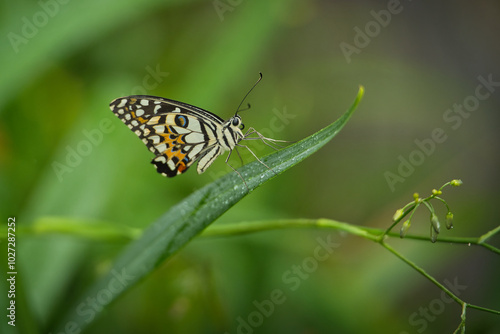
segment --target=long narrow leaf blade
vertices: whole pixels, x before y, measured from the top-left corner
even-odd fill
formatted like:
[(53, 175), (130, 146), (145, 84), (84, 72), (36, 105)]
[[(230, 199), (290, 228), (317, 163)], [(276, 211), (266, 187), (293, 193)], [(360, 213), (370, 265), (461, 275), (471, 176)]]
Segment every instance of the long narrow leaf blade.
[[(364, 88), (360, 87), (357, 97), (352, 106), (336, 121), (323, 129), (299, 142), (261, 159), (271, 170), (267, 168), (257, 161), (247, 164), (238, 170), (246, 183), (235, 173), (230, 173), (216, 181), (195, 192), (169, 210), (153, 224), (145, 230), (141, 238), (132, 242), (120, 255), (109, 273), (93, 285), (81, 299), (76, 302), (74, 307), (69, 309), (67, 314), (59, 324), (59, 330), (63, 331), (68, 328), (82, 329), (92, 322), (104, 306), (112, 302), (142, 279), (152, 272), (158, 265), (184, 246), (210, 224), (255, 188), (303, 160), (318, 150), (333, 138), (345, 125), (356, 108), (364, 93)], [(92, 300), (94, 304), (88, 304), (87, 300)]]

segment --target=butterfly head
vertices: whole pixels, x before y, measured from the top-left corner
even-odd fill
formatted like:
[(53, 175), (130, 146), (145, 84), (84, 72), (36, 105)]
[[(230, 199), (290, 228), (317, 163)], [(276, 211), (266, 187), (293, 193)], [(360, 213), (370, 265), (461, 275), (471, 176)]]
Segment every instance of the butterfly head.
[(244, 125), (240, 116), (239, 115), (235, 115), (228, 120), (225, 126), (225, 127), (230, 128), (231, 133), (235, 141), (236, 142), (238, 142), (245, 137), (242, 131), (244, 129)]
[(244, 125), (240, 116), (238, 115), (236, 115), (231, 118), (230, 123), (231, 127), (240, 129), (241, 130), (245, 129), (244, 128)]

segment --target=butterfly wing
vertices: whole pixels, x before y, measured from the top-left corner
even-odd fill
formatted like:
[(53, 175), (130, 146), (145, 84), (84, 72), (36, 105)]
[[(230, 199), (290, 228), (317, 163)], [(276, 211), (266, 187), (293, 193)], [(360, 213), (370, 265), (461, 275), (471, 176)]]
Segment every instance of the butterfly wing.
[(205, 156), (207, 152), (212, 153), (217, 147), (217, 127), (221, 127), (223, 120), (217, 116), (203, 109), (180, 102), (159, 97), (138, 95), (115, 99), (110, 105), (111, 110), (144, 142), (150, 151), (157, 155), (152, 161), (158, 172), (165, 176), (170, 177), (184, 173), (197, 160)]

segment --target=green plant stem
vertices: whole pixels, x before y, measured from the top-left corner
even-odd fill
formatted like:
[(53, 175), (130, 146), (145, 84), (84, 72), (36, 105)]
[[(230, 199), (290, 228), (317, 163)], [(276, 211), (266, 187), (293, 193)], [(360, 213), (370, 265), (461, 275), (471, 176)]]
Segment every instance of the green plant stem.
[(492, 313), (495, 314), (500, 315), (500, 311), (487, 308), (472, 304), (467, 303), (467, 307), (472, 308), (486, 312)]
[(328, 219), (295, 219), (291, 220), (277, 220), (267, 221), (245, 222), (232, 224), (214, 225), (209, 228), (202, 233), (202, 236), (208, 237), (219, 236), (226, 236), (244, 234), (269, 230), (293, 228), (309, 228), (313, 227), (338, 229), (349, 233), (375, 241), (378, 239), (378, 236), (373, 234), (368, 230), (362, 227)]
[(496, 234), (500, 232), (500, 225), (498, 226), (492, 230), (484, 234), (478, 238), (478, 243), (482, 244), (485, 241), (489, 238)]
[[(300, 228), (333, 228), (374, 241), (380, 242), (387, 237), (399, 237), (399, 233), (389, 232), (385, 230), (354, 225), (329, 219), (289, 219), (285, 220), (277, 220), (244, 222), (211, 226), (203, 232), (202, 236), (209, 237), (239, 235), (277, 229)], [(138, 239), (142, 233), (140, 229), (127, 228), (120, 224), (66, 217), (42, 217), (31, 225), (20, 227), (19, 232), (25, 234), (49, 234), (53, 233), (70, 235), (104, 241), (122, 241)], [(500, 255), (500, 249), (487, 243), (488, 239), (500, 231), (500, 226), (479, 237), (440, 237), (437, 242), (445, 243), (466, 244), (481, 246), (495, 253)], [(405, 239), (428, 241), (430, 237), (419, 235), (406, 235)], [(6, 233), (0, 233), (0, 239), (6, 239)]]
[(454, 300), (462, 306), (464, 302), (454, 294), (430, 275), (422, 268), (417, 265), (413, 262), (402, 255), (385, 242), (379, 243), (386, 249), (397, 257), (399, 258), (410, 266), (430, 281), (438, 287)]
[[(292, 219), (288, 220), (276, 220), (234, 223), (233, 224), (213, 225), (202, 233), (202, 236), (208, 237), (237, 235), (277, 229), (292, 228), (309, 228), (313, 227), (326, 228), (333, 228), (374, 241), (380, 242), (387, 237), (399, 237), (399, 233), (389, 232), (381, 229), (364, 227), (328, 219)], [(437, 242), (445, 243), (468, 244), (481, 246), (491, 251), (500, 255), (500, 249), (497, 248), (485, 242), (485, 235), (478, 237), (440, 237)], [(422, 240), (429, 241), (429, 236), (411, 235), (406, 235), (404, 239)], [(487, 233), (489, 238), (495, 230), (500, 231), (500, 226), (496, 229)]]
[[(142, 229), (129, 227), (109, 222), (87, 219), (71, 217), (49, 216), (45, 216), (38, 219), (31, 224), (17, 227), (18, 233), (25, 235), (60, 234), (69, 235), (89, 239), (105, 241), (109, 242), (133, 240), (139, 238), (142, 233)], [(6, 238), (6, 230), (0, 232), (0, 239)]]
[(457, 333), (465, 333), (465, 332), (466, 312), (468, 304), (466, 303), (465, 302), (462, 306), (461, 321), (457, 329), (453, 332), (454, 334)]

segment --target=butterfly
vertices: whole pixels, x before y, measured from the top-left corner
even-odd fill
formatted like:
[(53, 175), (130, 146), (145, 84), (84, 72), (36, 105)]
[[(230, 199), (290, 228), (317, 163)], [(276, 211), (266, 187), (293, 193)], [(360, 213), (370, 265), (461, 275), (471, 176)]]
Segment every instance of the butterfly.
[[(150, 151), (156, 155), (151, 162), (156, 168), (159, 173), (167, 177), (172, 177), (186, 172), (194, 162), (198, 160), (197, 171), (200, 175), (207, 170), (217, 157), (229, 150), (229, 153), (225, 162), (245, 181), (241, 176), (228, 162), (230, 155), (235, 148), (240, 147), (248, 149), (257, 160), (269, 169), (273, 170), (265, 164), (245, 145), (239, 143), (244, 140), (260, 139), (267, 145), (277, 150), (273, 145), (280, 146), (275, 142), (286, 142), (265, 137), (253, 128), (243, 133), (244, 125), (238, 111), (227, 121), (208, 111), (185, 103), (160, 97), (144, 95), (133, 95), (115, 99), (110, 104), (110, 108), (116, 116), (120, 119), (140, 138)], [(260, 78), (254, 86), (262, 79), (262, 73)]]

